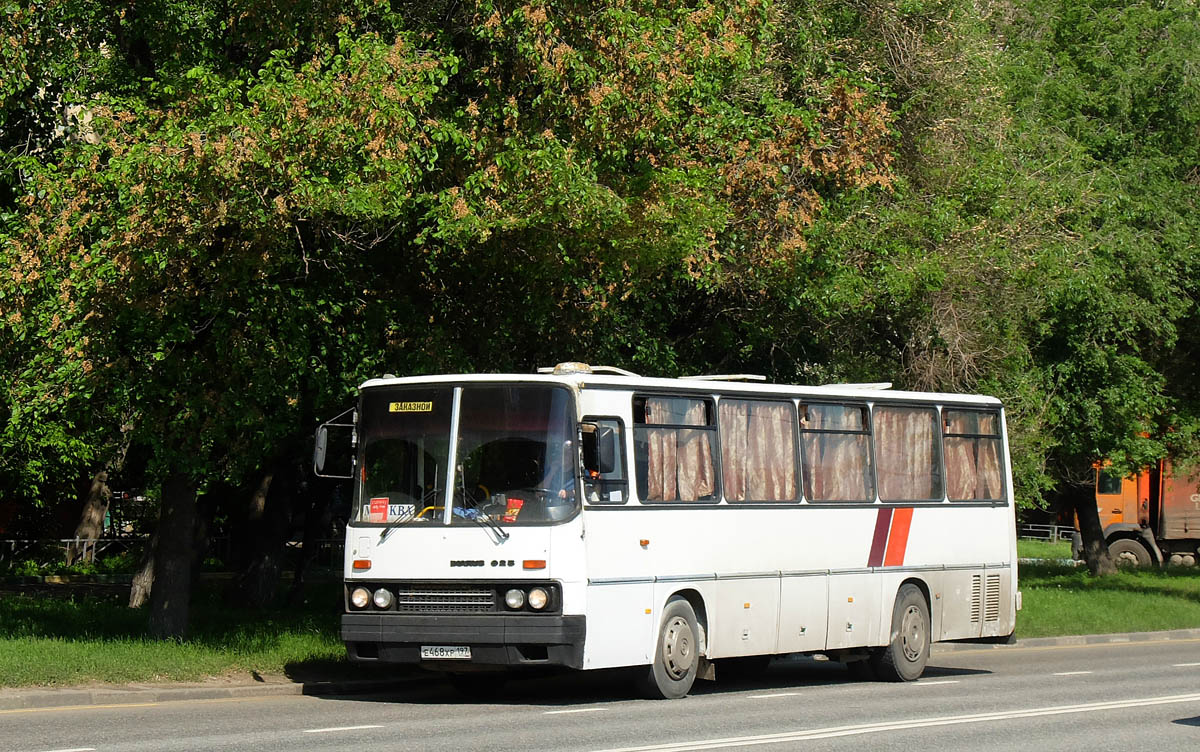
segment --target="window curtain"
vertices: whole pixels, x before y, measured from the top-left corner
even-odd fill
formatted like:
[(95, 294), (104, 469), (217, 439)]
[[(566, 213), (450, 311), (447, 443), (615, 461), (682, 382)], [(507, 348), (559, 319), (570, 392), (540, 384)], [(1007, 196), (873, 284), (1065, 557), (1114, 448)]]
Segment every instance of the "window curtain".
[(942, 491), (938, 476), (935, 438), (936, 412), (928, 409), (908, 408), (876, 407), (874, 414), (874, 431), (876, 442), (876, 462), (880, 498), (884, 500), (918, 500), (940, 498)]
[(1003, 491), (1001, 465), (999, 455), (1000, 445), (998, 416), (967, 411), (946, 411), (946, 434), (990, 434), (998, 438), (983, 438), (948, 435), (945, 440), (945, 455), (948, 496), (953, 500), (1003, 499)]
[[(648, 449), (648, 500), (657, 501), (672, 500), (693, 501), (713, 494), (715, 486), (715, 474), (712, 459), (711, 441), (707, 430), (668, 428), (652, 428), (646, 430)], [(647, 425), (679, 423), (686, 425), (705, 426), (705, 406), (702, 401), (661, 398), (647, 398), (645, 408)], [(678, 407), (682, 403), (686, 405), (681, 421), (679, 413), (672, 415), (671, 407)]]
[[(873, 495), (869, 478), (868, 442), (866, 434), (806, 433), (803, 438), (805, 454), (805, 474), (809, 498), (816, 500), (870, 500)], [(840, 431), (860, 431), (864, 429), (861, 408), (829, 405), (807, 405), (806, 429)]]
[(726, 499), (732, 501), (771, 501), (790, 500), (796, 498), (795, 439), (794, 419), (790, 405), (784, 404), (738, 400), (723, 400), (720, 404), (720, 422), (723, 463), (723, 483)]

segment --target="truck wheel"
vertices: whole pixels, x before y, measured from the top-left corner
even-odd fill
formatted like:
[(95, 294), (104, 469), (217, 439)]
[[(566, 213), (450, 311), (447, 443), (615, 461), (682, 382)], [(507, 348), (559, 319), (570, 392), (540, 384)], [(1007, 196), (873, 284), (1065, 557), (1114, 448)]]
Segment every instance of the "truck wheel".
[(1109, 553), (1117, 566), (1136, 567), (1148, 567), (1151, 563), (1150, 554), (1142, 544), (1135, 540), (1129, 539), (1117, 539), (1108, 545)]
[(651, 665), (645, 669), (638, 683), (644, 694), (651, 699), (677, 699), (686, 696), (696, 679), (699, 660), (698, 630), (696, 616), (690, 604), (684, 598), (675, 598), (668, 602), (664, 611), (660, 632)]
[(919, 678), (923, 672), (929, 658), (931, 633), (929, 609), (921, 590), (910, 582), (902, 586), (898, 592), (893, 613), (890, 644), (871, 657), (870, 664), (879, 679), (887, 681), (913, 681)]

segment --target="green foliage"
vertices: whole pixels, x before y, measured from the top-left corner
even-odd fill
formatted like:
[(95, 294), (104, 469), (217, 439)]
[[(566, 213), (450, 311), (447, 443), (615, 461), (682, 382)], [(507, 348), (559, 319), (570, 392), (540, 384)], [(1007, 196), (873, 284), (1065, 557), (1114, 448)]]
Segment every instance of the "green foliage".
[[(581, 17), (579, 9), (483, 2), (408, 11), (312, 8), (313, 17), (267, 14), (253, 30), (238, 9), (161, 5), (93, 33), (126, 42), (125, 57), (70, 81), (88, 116), (88, 133), (55, 141), (40, 157), (23, 162), (15, 209), (21, 217), (0, 250), (12, 274), (0, 293), (4, 350), (12, 355), (4, 439), (12, 449), (14, 486), (29, 489), (49, 447), (65, 460), (53, 472), (77, 473), (132, 444), (150, 446), (159, 476), (176, 467), (200, 479), (238, 481), (305, 433), (316, 417), (347, 397), (353, 383), (377, 372), (520, 367), (559, 358), (573, 348), (658, 369), (680, 359), (663, 330), (722, 295), (747, 300), (789, 275), (806, 230), (839, 192), (889, 185), (887, 107), (846, 78), (822, 77), (797, 88), (776, 54), (781, 14), (760, 2), (708, 2), (689, 9), (646, 3), (612, 3)], [(68, 26), (93, 11), (85, 4), (64, 10)], [(32, 434), (53, 439), (48, 448), (20, 444)], [(187, 49), (170, 21), (186, 17)]]
[[(57, 556), (52, 560), (28, 558), (23, 560), (6, 562), (0, 569), (0, 576), (38, 577), (51, 575), (58, 576), (126, 575), (133, 574), (139, 562), (137, 557), (127, 552), (111, 556), (103, 556), (96, 560), (79, 560), (69, 566)], [(54, 551), (56, 555), (62, 551)]]
[(875, 3), (715, 0), (687, 4), (506, 2), (226, 4), (173, 0), (113, 12), (89, 0), (5, 7), (0, 36), (0, 246), (0, 497), (51, 500), (100, 465), (118, 465), (131, 447), (150, 455), (153, 474), (186, 471), (204, 484), (241, 482), (276, 455), (297, 454), (315, 420), (345, 404), (356, 382), (379, 373), (524, 370), (573, 357), (651, 372), (760, 371), (780, 381), (889, 380), (905, 388), (993, 392), (1007, 402), (1018, 497), (1035, 504), (1083, 479), (1100, 456), (1129, 468), (1171, 451), (1194, 456), (1200, 444), (1197, 385), (1200, 96), (1194, 62), (1200, 28), (1194, 3), (1102, 0), (890, 0)]

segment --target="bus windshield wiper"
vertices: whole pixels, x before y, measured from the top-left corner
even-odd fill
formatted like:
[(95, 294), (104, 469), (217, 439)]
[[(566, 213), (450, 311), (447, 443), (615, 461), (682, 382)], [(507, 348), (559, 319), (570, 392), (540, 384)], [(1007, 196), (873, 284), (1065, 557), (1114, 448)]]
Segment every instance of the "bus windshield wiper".
[(488, 530), (496, 536), (498, 542), (502, 542), (508, 539), (510, 536), (501, 526), (496, 520), (489, 515), (474, 508), (470, 509), (455, 508), (453, 512), (455, 515), (470, 520), (476, 524)]
[(380, 542), (386, 539), (390, 532), (399, 527), (420, 518), (421, 514), (425, 511), (427, 502), (436, 499), (437, 492), (436, 487), (425, 494), (413, 506), (413, 510), (411, 514), (397, 517), (395, 520), (389, 521), (381, 531), (380, 536)]

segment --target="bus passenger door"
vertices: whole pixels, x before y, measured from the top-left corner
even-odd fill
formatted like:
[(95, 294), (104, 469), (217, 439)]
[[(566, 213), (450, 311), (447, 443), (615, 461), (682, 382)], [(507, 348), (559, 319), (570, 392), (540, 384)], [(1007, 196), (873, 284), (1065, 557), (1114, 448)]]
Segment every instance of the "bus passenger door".
[(649, 651), (654, 639), (659, 615), (656, 605), (652, 547), (637, 527), (637, 521), (646, 517), (614, 509), (584, 511), (584, 546), (587, 564), (586, 639), (584, 668), (601, 668), (638, 665), (650, 662)]

